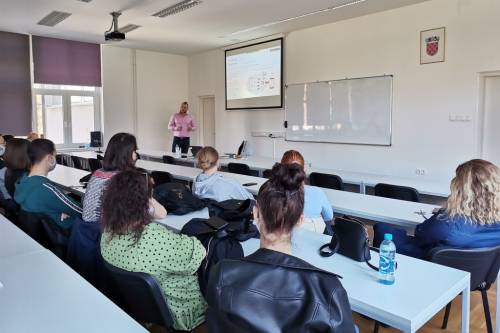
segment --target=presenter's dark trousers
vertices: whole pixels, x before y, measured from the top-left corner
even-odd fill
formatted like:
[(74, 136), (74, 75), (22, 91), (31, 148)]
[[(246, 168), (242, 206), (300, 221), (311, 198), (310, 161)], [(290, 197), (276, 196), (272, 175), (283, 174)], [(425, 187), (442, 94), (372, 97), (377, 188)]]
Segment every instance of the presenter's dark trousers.
[(190, 144), (190, 138), (188, 137), (180, 137), (174, 136), (172, 146), (172, 152), (175, 153), (175, 149), (177, 145), (178, 146), (181, 148), (181, 153), (183, 154), (187, 154)]

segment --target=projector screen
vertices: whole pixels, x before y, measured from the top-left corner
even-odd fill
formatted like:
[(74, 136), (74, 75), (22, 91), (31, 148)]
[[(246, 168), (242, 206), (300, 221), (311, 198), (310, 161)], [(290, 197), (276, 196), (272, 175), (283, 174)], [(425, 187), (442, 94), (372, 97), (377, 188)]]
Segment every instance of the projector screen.
[(226, 110), (257, 109), (282, 108), (283, 104), (282, 92), (283, 86), (283, 38), (280, 38), (268, 41), (231, 49), (225, 51), (226, 95)]

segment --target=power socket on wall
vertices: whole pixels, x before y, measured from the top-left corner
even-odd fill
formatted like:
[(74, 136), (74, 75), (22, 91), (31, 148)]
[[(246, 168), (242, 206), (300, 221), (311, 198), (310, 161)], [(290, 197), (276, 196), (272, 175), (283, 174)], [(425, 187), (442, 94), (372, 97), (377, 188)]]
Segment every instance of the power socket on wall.
[(421, 176), (425, 176), (427, 172), (426, 169), (418, 168), (416, 169), (415, 170), (415, 174)]

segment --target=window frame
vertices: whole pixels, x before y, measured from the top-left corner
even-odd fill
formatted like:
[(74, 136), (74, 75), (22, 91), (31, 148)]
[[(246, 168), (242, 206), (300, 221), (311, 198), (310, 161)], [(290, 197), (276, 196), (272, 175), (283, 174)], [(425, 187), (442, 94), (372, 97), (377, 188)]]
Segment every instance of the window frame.
[(46, 133), (45, 114), (44, 95), (62, 96), (63, 120), (63, 132), (64, 144), (56, 144), (56, 148), (82, 148), (82, 146), (87, 147), (90, 143), (90, 132), (89, 135), (88, 142), (73, 142), (72, 137), (72, 121), (71, 100), (71, 96), (89, 96), (93, 97), (94, 103), (94, 131), (102, 131), (101, 106), (101, 87), (93, 87), (95, 91), (87, 90), (63, 89), (36, 87), (36, 84), (33, 84), (33, 94), (35, 103), (33, 103), (34, 125), (35, 129), (38, 129), (38, 121), (36, 99), (37, 94), (42, 96), (42, 108), (43, 128), (44, 134)]

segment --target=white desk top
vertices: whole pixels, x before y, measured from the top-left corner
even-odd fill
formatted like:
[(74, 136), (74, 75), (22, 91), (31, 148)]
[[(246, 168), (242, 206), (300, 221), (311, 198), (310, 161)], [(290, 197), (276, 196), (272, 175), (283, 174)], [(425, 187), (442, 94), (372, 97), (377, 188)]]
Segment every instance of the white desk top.
[[(404, 331), (414, 331), (425, 323), (451, 300), (469, 285), (470, 273), (397, 254), (398, 267), (395, 285), (389, 286), (380, 284), (377, 280), (377, 273), (364, 263), (357, 262), (337, 254), (327, 258), (321, 257), (318, 252), (320, 246), (330, 241), (330, 237), (303, 229), (295, 230), (292, 240), (292, 254), (317, 267), (337, 274), (343, 277), (340, 281), (347, 291), (352, 309), (357, 312), (378, 320)], [(242, 243), (245, 255), (249, 255), (259, 248), (259, 240), (252, 239)], [(372, 263), (378, 266), (378, 254), (372, 251)], [(425, 279), (425, 287), (423, 287), (423, 279)]]
[(0, 332), (30, 333), (35, 332), (60, 333), (117, 332), (128, 333), (136, 332), (147, 333), (145, 329), (49, 251), (45, 250), (39, 252), (5, 258), (0, 258), (0, 280), (4, 284), (0, 291)]
[[(396, 328), (406, 331), (414, 331), (425, 323), (451, 300), (469, 285), (469, 273), (409, 257), (397, 254), (398, 268), (396, 275), (396, 283), (392, 286), (381, 285), (377, 280), (377, 273), (371, 269), (364, 263), (357, 262), (340, 255), (336, 255), (326, 258), (320, 256), (318, 250), (321, 245), (328, 243), (332, 237), (302, 229), (296, 229), (292, 238), (292, 253), (296, 256), (319, 268), (342, 276), (341, 282), (348, 294), (352, 309), (357, 312), (379, 320)], [(193, 213), (182, 216), (167, 216), (167, 218), (157, 222), (163, 224), (175, 232), (179, 232), (185, 224), (194, 217), (207, 218), (209, 213), (204, 209)], [(245, 255), (249, 255), (259, 248), (259, 239), (251, 239), (242, 243)], [(372, 252), (372, 263), (378, 266), (378, 256), (377, 252)], [(416, 287), (422, 285), (422, 275), (416, 272), (425, 272), (426, 283), (424, 288)]]
[[(306, 167), (306, 171), (309, 173), (315, 172), (335, 174), (341, 177), (345, 183), (359, 185), (363, 184), (367, 186), (373, 186), (379, 183), (385, 183), (412, 187), (417, 189), (421, 194), (446, 197), (450, 194), (449, 181), (439, 181), (424, 179), (417, 179), (384, 175), (379, 175), (367, 173), (346, 171), (334, 169)], [(251, 169), (260, 170), (270, 169), (280, 159), (274, 159), (270, 157), (258, 156), (251, 156), (238, 159), (220, 158), (220, 164), (225, 167), (229, 162), (246, 163)], [(175, 157), (173, 153), (165, 151), (153, 150), (140, 150), (139, 153), (145, 156), (156, 158), (160, 158), (164, 155)], [(182, 158), (181, 161), (193, 161), (193, 158)]]
[(89, 174), (88, 171), (81, 170), (74, 168), (65, 166), (58, 164), (55, 169), (48, 174), (48, 177), (51, 181), (60, 185), (64, 188), (69, 191), (77, 194), (81, 194), (85, 193), (85, 190), (79, 182), (81, 178)]
[[(20, 229), (2, 215), (0, 215), (0, 259), (37, 252), (46, 250), (42, 246), (26, 234)], [(0, 271), (3, 269), (0, 265)], [(1, 316), (1, 310), (0, 312), (0, 318)]]

